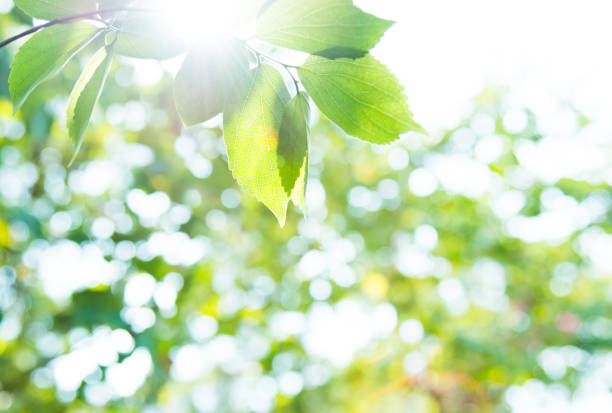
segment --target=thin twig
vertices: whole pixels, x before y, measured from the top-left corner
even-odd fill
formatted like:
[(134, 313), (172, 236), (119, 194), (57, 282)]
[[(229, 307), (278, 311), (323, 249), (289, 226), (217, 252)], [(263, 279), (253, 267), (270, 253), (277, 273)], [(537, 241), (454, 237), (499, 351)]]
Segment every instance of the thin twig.
[(139, 8), (108, 8), (110, 9), (105, 9), (82, 13), (70, 16), (68, 16), (52, 20), (46, 23), (33, 27), (10, 38), (0, 42), (0, 49), (11, 43), (45, 28), (59, 24), (63, 24), (82, 19), (89, 19), (100, 20), (95, 18), (98, 15), (102, 15), (112, 13), (125, 11), (130, 12), (159, 12), (159, 10)]

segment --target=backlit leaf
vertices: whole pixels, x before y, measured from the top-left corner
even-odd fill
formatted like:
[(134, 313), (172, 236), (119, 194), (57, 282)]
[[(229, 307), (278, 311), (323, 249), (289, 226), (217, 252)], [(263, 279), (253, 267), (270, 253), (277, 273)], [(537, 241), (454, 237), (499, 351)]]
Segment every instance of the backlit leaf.
[(306, 213), (305, 200), (306, 190), (307, 186), (308, 172), (308, 153), (304, 160), (304, 162), (300, 170), (300, 173), (291, 194), (291, 200), (302, 212)]
[(67, 114), (67, 125), (69, 134), (75, 145), (75, 150), (73, 158), (77, 155), (94, 108), (99, 98), (109, 71), (112, 60), (112, 55), (106, 47), (101, 49), (93, 56), (75, 85), (69, 99)]
[(42, 82), (58, 73), (65, 64), (79, 51), (95, 37), (100, 30), (89, 23), (79, 22), (52, 26), (38, 32), (22, 45), (11, 64), (11, 70), (9, 78), (9, 87), (15, 113), (30, 93)]
[(278, 150), (279, 166), (281, 181), (286, 193), (290, 196), (295, 189), (298, 192), (303, 192), (306, 181), (302, 180), (302, 188), (296, 187), (296, 183), (301, 173), (305, 173), (305, 168), (308, 152), (308, 142), (310, 130), (309, 120), (310, 116), (310, 110), (307, 96), (304, 92), (300, 92), (294, 97), (286, 107), (280, 129)]
[(47, 20), (51, 20), (72, 15), (89, 12), (96, 11), (96, 0), (14, 0), (15, 5), (25, 12), (27, 14), (35, 18)]
[(176, 77), (174, 90), (177, 109), (185, 125), (189, 126), (206, 121), (221, 112), (223, 109), (226, 96), (231, 95), (231, 89), (240, 83), (242, 77), (246, 76), (249, 68), (248, 55), (246, 49), (237, 41), (228, 39), (222, 42), (213, 42), (205, 41), (197, 43), (186, 57), (184, 62)]
[(224, 112), (224, 137), (227, 149), (230, 168), (235, 178), (241, 186), (263, 203), (274, 213), (282, 227), (285, 223), (288, 198), (282, 186), (278, 165), (278, 157), (277, 152), (280, 128), (284, 110), (290, 98), (289, 93), (281, 75), (273, 66), (262, 65), (249, 72), (242, 91)]
[(348, 57), (360, 57), (366, 54), (379, 40), (384, 33), (393, 23), (364, 12), (353, 4), (352, 0), (277, 0), (270, 5), (259, 18), (257, 24), (257, 37), (278, 46), (323, 55), (329, 58)]
[(354, 60), (346, 58), (331, 60), (317, 56), (310, 56), (298, 70), (300, 78), (306, 90), (323, 113), (350, 135), (373, 143), (384, 144), (394, 141), (403, 133), (410, 131), (425, 132), (414, 120), (401, 85), (397, 79), (386, 67), (371, 56), (367, 56)]

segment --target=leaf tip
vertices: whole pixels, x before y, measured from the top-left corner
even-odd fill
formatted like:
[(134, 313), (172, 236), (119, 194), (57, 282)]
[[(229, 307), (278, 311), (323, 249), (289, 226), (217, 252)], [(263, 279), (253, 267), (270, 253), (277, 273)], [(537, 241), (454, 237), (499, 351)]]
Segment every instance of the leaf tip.
[(285, 213), (277, 214), (277, 213), (273, 211), (274, 214), (281, 228), (284, 228), (286, 223), (286, 208), (284, 212)]
[(426, 135), (430, 135), (430, 133), (423, 127), (419, 124), (415, 122), (414, 123), (414, 127), (413, 131), (417, 133), (420, 133)]
[(24, 101), (23, 97), (16, 96), (16, 92), (12, 86), (12, 82), (9, 76), (9, 92), (10, 98), (12, 102), (12, 115), (14, 116), (17, 114), (21, 107)]
[(69, 137), (74, 141), (75, 145), (75, 149), (73, 154), (67, 166), (69, 168), (72, 166), (75, 161), (80, 150), (83, 142), (83, 137), (79, 138), (79, 137), (74, 135), (74, 132), (72, 127), (70, 125), (69, 130)]

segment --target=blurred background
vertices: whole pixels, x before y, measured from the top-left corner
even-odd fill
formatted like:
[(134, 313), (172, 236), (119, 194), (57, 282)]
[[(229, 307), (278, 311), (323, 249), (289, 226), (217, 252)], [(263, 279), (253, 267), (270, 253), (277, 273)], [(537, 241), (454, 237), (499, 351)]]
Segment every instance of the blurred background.
[[(73, 149), (64, 127), (67, 95), (87, 58), (72, 60), (59, 76), (36, 91), (16, 118), (12, 116), (6, 81), (14, 46), (0, 50), (0, 411), (19, 412), (399, 412), (432, 413), (475, 412), (542, 413), (609, 412), (612, 405), (612, 213), (611, 66), (605, 47), (612, 31), (604, 22), (611, 8), (603, 1), (450, 1), (406, 2), (365, 0), (357, 3), (369, 11), (398, 21), (375, 52), (404, 82), (417, 120), (431, 132), (430, 136), (410, 134), (391, 146), (373, 146), (348, 137), (324, 119), (314, 114), (306, 217), (292, 210), (283, 229), (268, 210), (240, 190), (228, 171), (219, 120), (184, 130), (175, 112), (170, 84), (177, 63), (123, 59), (115, 66), (77, 163), (67, 168)], [(0, 0), (0, 37), (6, 38), (32, 23), (7, 0)]]

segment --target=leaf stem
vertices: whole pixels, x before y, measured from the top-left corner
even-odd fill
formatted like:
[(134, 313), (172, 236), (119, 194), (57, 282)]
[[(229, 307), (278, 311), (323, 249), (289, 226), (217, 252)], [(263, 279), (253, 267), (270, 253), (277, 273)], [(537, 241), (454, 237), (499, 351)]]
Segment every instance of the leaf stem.
[(95, 17), (98, 15), (102, 15), (112, 13), (125, 11), (142, 12), (156, 12), (158, 10), (141, 8), (108, 8), (110, 9), (105, 9), (82, 13), (55, 19), (40, 25), (33, 27), (10, 38), (0, 42), (0, 49), (24, 37), (37, 32), (45, 28), (56, 25), (68, 23), (76, 20), (87, 19), (100, 20)]
[(286, 68), (292, 68), (297, 69), (298, 67), (298, 66), (287, 64), (277, 59), (265, 54), (261, 53), (259, 53), (263, 58), (267, 59), (283, 66)]
[(289, 69), (297, 69), (300, 67), (293, 65), (287, 64), (271, 56), (265, 54), (255, 49), (251, 46), (245, 41), (243, 42), (245, 47), (254, 54), (255, 54), (259, 61), (263, 58), (278, 64), (282, 66), (287, 72), (290, 76), (293, 81), (296, 90), (296, 94), (299, 93), (299, 81)]

